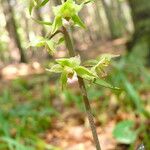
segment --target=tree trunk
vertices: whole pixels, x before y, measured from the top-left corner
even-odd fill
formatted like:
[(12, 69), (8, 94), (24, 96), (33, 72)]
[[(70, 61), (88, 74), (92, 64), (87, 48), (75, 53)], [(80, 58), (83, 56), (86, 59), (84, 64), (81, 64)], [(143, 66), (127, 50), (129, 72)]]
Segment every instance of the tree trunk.
[(13, 39), (15, 44), (19, 50), (20, 56), (20, 62), (27, 62), (24, 52), (23, 47), (22, 49), (21, 43), (18, 32), (17, 31), (17, 27), (16, 22), (14, 16), (14, 12), (12, 7), (10, 3), (10, 0), (2, 0), (1, 3), (2, 1), (3, 11), (4, 12), (6, 19), (6, 27), (8, 32), (11, 39)]
[(140, 54), (138, 55), (141, 55), (145, 57), (149, 57), (149, 62), (148, 62), (150, 65), (150, 1), (148, 0), (128, 0), (129, 5), (131, 9), (131, 12), (133, 20), (135, 30), (131, 40), (127, 43), (127, 47), (129, 51), (138, 51), (136, 52)]
[[(38, 20), (43, 21), (42, 15), (41, 14), (41, 10), (39, 9), (35, 9), (36, 15)], [(42, 26), (41, 33), (43, 37), (46, 35), (46, 31), (44, 26)]]
[(100, 13), (99, 8), (100, 10), (99, 0), (96, 0), (94, 4), (95, 5), (94, 9), (95, 7), (95, 20), (96, 26), (97, 24), (99, 28), (98, 32), (94, 33), (97, 35), (97, 39), (105, 40), (103, 39), (105, 39), (105, 35), (103, 31), (104, 31), (104, 27)]
[[(116, 31), (116, 27), (113, 15), (111, 9), (112, 9), (111, 5), (112, 7), (112, 1), (110, 0), (106, 2), (106, 0), (101, 0), (102, 3), (104, 8), (107, 19), (110, 32), (112, 40), (113, 39), (114, 39), (118, 37), (118, 33), (117, 35), (118, 32)], [(109, 5), (108, 3), (109, 1)]]
[(101, 0), (101, 1), (103, 5), (104, 9), (107, 19), (110, 32), (112, 40), (113, 39), (118, 38), (122, 36), (123, 35), (122, 26), (122, 20), (119, 19), (118, 16), (117, 12), (119, 8), (117, 2), (119, 1), (109, 0)]

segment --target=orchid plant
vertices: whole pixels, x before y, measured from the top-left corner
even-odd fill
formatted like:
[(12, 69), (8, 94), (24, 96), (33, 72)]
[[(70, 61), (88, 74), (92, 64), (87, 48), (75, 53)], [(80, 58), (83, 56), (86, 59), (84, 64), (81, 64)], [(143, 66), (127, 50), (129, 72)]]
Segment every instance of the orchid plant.
[[(46, 25), (50, 26), (50, 34), (49, 34), (45, 37), (40, 37), (39, 39), (38, 37), (36, 41), (31, 41), (30, 45), (32, 46), (39, 47), (45, 47), (49, 53), (51, 55), (52, 55), (57, 52), (56, 50), (58, 45), (63, 42), (65, 42), (66, 48), (67, 50), (68, 48), (69, 56), (68, 58), (55, 59), (55, 64), (50, 68), (45, 70), (55, 73), (59, 73), (62, 86), (62, 90), (63, 89), (67, 87), (67, 82), (68, 78), (72, 78), (75, 74), (76, 75), (78, 79), (79, 85), (85, 106), (87, 115), (91, 128), (95, 145), (97, 150), (101, 150), (100, 145), (98, 138), (98, 137), (94, 123), (90, 105), (86, 90), (86, 87), (84, 82), (85, 80), (89, 82), (89, 84), (96, 84), (100, 86), (103, 86), (108, 88), (117, 89), (117, 88), (108, 83), (102, 78), (105, 73), (105, 69), (108, 67), (111, 62), (112, 57), (113, 58), (117, 56), (109, 54), (104, 54), (102, 55), (98, 58), (94, 60), (89, 60), (85, 63), (81, 63), (80, 55), (75, 53), (77, 52), (74, 50), (74, 46), (70, 37), (70, 35), (65, 24), (66, 20), (70, 26), (76, 26), (81, 28), (86, 29), (86, 25), (85, 24), (81, 19), (79, 15), (80, 10), (87, 4), (94, 1), (95, 0), (77, 0), (79, 1), (71, 0), (61, 0), (61, 5), (60, 5), (53, 7), (54, 19), (53, 23), (46, 21), (37, 20), (33, 18), (32, 17), (33, 20), (42, 25)], [(49, 1), (50, 0), (30, 0), (29, 12), (31, 16), (34, 9), (38, 9), (46, 5)], [(58, 41), (54, 40), (53, 41), (53, 37), (60, 33), (60, 38)], [(80, 64), (85, 64), (83, 65)]]

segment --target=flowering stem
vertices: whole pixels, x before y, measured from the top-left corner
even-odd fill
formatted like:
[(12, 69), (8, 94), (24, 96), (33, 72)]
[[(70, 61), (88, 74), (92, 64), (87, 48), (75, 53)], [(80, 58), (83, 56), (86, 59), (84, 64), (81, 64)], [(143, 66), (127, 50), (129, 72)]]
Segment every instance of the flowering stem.
[[(95, 144), (97, 150), (101, 150), (99, 141), (98, 136), (96, 130), (96, 128), (94, 122), (93, 116), (91, 110), (90, 104), (88, 98), (85, 85), (83, 80), (82, 78), (78, 76), (78, 81), (81, 92), (85, 106), (87, 115), (90, 125), (92, 132), (93, 137)], [(70, 56), (71, 57), (77, 56), (76, 55), (72, 41), (68, 32), (64, 26), (62, 29), (62, 33), (63, 32), (66, 45), (67, 48)]]

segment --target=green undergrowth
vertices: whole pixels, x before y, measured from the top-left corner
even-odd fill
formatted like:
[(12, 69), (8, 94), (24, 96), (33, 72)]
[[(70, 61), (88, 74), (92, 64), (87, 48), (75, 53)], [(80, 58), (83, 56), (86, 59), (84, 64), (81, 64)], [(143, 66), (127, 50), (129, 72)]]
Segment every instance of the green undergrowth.
[[(75, 85), (76, 87), (66, 89), (62, 92), (58, 82), (56, 75), (55, 79), (49, 78), (49, 74), (45, 75), (34, 75), (30, 77), (24, 78), (19, 78), (12, 81), (7, 82), (7, 84), (1, 84), (0, 101), (0, 150), (60, 150), (58, 148), (46, 143), (45, 142), (41, 135), (45, 134), (48, 130), (53, 128), (53, 119), (61, 118), (61, 111), (54, 106), (54, 101), (57, 99), (65, 110), (65, 111), (69, 111), (69, 108), (77, 107), (78, 111), (84, 112), (84, 106), (82, 102), (82, 98), (78, 90), (78, 85)], [(98, 122), (103, 126), (109, 122), (109, 118), (111, 119), (109, 112), (113, 113), (114, 102), (116, 107), (115, 111), (115, 115), (119, 112), (130, 115), (137, 116), (137, 121), (135, 118), (126, 120), (120, 120), (116, 126), (112, 134), (116, 138), (119, 143), (130, 145), (130, 149), (134, 149), (134, 144), (138, 141), (144, 144), (148, 150), (150, 146), (148, 142), (150, 138), (149, 135), (148, 122), (149, 114), (148, 110), (150, 103), (149, 105), (148, 97), (144, 97), (141, 95), (148, 95), (150, 87), (150, 79), (149, 70), (142, 66), (131, 65), (128, 57), (125, 57), (118, 60), (120, 62), (113, 62), (112, 71), (111, 75), (107, 76), (107, 80), (114, 85), (121, 88), (120, 90), (112, 90), (104, 88), (97, 86), (90, 86), (87, 82), (86, 87), (88, 92), (88, 96), (93, 107), (92, 111), (98, 119)], [(126, 69), (129, 64), (131, 68)], [(131, 122), (129, 124), (125, 122)], [(124, 130), (126, 127), (127, 131)], [(115, 119), (115, 116), (112, 117)]]

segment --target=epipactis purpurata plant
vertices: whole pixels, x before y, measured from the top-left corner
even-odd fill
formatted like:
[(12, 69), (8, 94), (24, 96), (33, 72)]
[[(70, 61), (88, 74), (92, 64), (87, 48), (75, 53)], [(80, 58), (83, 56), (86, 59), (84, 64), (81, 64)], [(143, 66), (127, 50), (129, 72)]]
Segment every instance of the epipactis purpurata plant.
[[(72, 78), (75, 74), (78, 78), (78, 80), (81, 91), (85, 105), (87, 114), (89, 120), (95, 143), (97, 150), (100, 150), (100, 146), (93, 119), (89, 102), (86, 91), (86, 86), (85, 88), (84, 80), (86, 80), (91, 84), (95, 84), (109, 88), (115, 89), (119, 88), (115, 87), (108, 83), (102, 78), (105, 73), (105, 69), (109, 66), (110, 63), (112, 58), (116, 57), (116, 55), (108, 54), (104, 54), (99, 57), (96, 59), (87, 61), (81, 65), (81, 60), (79, 55), (74, 51), (74, 47), (68, 31), (67, 32), (68, 25), (66, 28), (65, 22), (67, 21), (70, 26), (75, 26), (80, 27), (86, 30), (86, 26), (79, 16), (79, 13), (84, 6), (95, 0), (77, 0), (79, 1), (72, 0), (68, 0), (64, 1), (62, 0), (60, 5), (53, 7), (54, 19), (52, 23), (50, 22), (39, 20), (32, 18), (33, 20), (42, 25), (46, 25), (50, 26), (50, 36), (49, 34), (45, 37), (38, 37), (35, 41), (31, 41), (30, 46), (41, 47), (45, 47), (49, 53), (50, 54), (52, 55), (56, 53), (57, 46), (61, 44), (64, 41), (69, 52), (70, 57), (66, 58), (56, 59), (54, 65), (50, 68), (45, 70), (55, 73), (59, 73), (62, 86), (62, 89), (66, 88), (68, 78)], [(33, 9), (38, 9), (42, 7), (47, 4), (50, 0), (30, 0), (30, 3), (29, 10), (31, 16), (32, 14)], [(59, 33), (61, 33), (58, 41), (54, 40), (53, 39), (54, 36)]]

